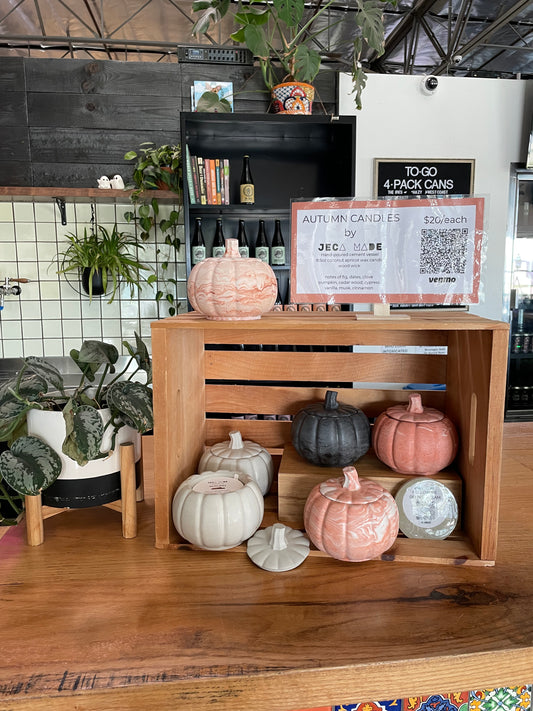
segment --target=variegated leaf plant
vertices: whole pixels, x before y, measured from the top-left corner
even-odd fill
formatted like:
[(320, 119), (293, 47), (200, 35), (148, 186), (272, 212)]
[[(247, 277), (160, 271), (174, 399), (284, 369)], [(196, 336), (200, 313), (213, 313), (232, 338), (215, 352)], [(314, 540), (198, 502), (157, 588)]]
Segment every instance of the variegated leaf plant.
[[(109, 451), (102, 451), (102, 441), (106, 433), (111, 434), (111, 450), (114, 446), (116, 434), (122, 426), (128, 425), (142, 434), (153, 429), (153, 414), (151, 382), (151, 362), (147, 347), (140, 337), (135, 333), (135, 345), (125, 342), (124, 346), (130, 356), (123, 369), (117, 373), (116, 366), (119, 356), (118, 351), (114, 345), (99, 341), (84, 341), (80, 350), (72, 350), (69, 354), (81, 372), (79, 385), (72, 389), (66, 389), (61, 372), (43, 358), (26, 357), (19, 372), (0, 387), (0, 440), (8, 443), (10, 448), (0, 454), (0, 487), (3, 478), (15, 491), (25, 495), (35, 495), (52, 484), (61, 472), (61, 461), (57, 453), (46, 443), (34, 436), (26, 436), (26, 415), (30, 409), (62, 411), (66, 426), (66, 435), (62, 448), (62, 452), (83, 466), (92, 460), (108, 456)], [(102, 419), (99, 410), (107, 407), (112, 415), (106, 425)], [(133, 380), (140, 371), (145, 371), (144, 382)]]

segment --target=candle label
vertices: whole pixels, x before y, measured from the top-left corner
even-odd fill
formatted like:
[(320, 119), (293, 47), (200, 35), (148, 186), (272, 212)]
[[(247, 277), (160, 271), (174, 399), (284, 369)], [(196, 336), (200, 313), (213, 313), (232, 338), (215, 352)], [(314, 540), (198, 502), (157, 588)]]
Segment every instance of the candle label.
[(197, 483), (193, 488), (194, 492), (205, 494), (221, 494), (230, 493), (242, 489), (244, 485), (237, 477), (233, 478), (227, 477), (215, 477), (211, 478), (207, 478)]

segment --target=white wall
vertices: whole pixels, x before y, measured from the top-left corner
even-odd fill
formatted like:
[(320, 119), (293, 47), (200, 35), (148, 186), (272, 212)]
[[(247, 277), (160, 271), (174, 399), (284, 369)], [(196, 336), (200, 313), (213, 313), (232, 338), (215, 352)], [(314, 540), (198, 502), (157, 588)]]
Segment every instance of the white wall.
[(436, 93), (428, 96), (421, 91), (422, 76), (370, 75), (363, 96), (363, 109), (357, 112), (354, 104), (350, 75), (342, 74), (339, 83), (339, 111), (341, 115), (357, 115), (356, 176), (356, 197), (364, 198), (373, 197), (373, 182), (374, 158), (437, 159), (475, 159), (474, 194), (486, 198), (485, 223), (487, 238), (486, 261), (482, 275), (482, 290), (479, 304), (470, 308), (471, 312), (490, 318), (501, 319), (503, 310), (505, 248), (507, 225), (510, 163), (525, 163), (533, 106), (533, 81), (447, 77), (440, 77)]

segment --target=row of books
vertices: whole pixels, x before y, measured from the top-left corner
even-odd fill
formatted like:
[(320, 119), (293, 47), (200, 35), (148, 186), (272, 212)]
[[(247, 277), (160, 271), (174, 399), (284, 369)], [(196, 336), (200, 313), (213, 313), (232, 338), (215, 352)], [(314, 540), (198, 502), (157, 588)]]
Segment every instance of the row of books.
[(188, 146), (186, 146), (186, 174), (190, 204), (213, 205), (230, 205), (229, 184), (229, 158), (207, 158), (190, 154)]

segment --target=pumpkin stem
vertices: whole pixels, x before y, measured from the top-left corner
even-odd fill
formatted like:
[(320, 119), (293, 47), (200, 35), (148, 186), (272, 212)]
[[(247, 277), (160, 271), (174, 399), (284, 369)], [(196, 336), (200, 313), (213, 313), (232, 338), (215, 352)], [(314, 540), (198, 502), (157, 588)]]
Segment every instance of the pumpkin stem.
[(344, 477), (343, 488), (346, 488), (351, 491), (358, 491), (361, 487), (361, 485), (356, 468), (352, 466), (348, 466), (343, 468)]
[(233, 238), (226, 238), (225, 241), (225, 251), (224, 258), (240, 258), (240, 255), (238, 247), (238, 240)]
[(242, 437), (240, 431), (233, 431), (229, 433), (229, 435), (231, 441), (230, 445), (231, 449), (243, 449), (243, 442)]
[(339, 405), (337, 401), (337, 392), (328, 390), (325, 395), (325, 409), (330, 410), (334, 409), (338, 409)]
[(416, 413), (420, 414), (424, 412), (424, 408), (421, 399), (421, 395), (417, 393), (413, 393), (409, 395), (409, 404), (407, 408), (407, 412)]
[(285, 531), (285, 526), (280, 523), (275, 523), (272, 527), (269, 543), (270, 547), (274, 550), (283, 550), (287, 548), (287, 543)]

